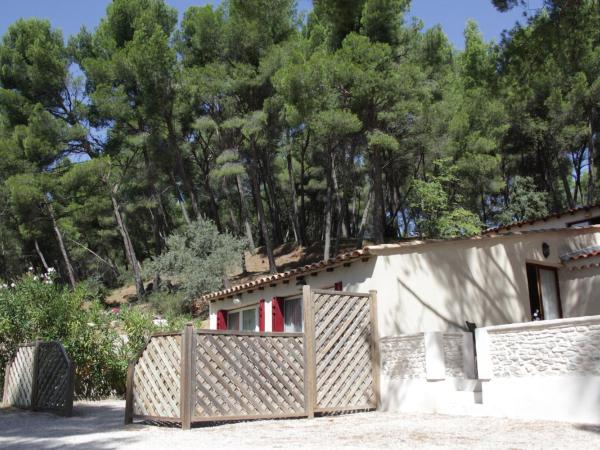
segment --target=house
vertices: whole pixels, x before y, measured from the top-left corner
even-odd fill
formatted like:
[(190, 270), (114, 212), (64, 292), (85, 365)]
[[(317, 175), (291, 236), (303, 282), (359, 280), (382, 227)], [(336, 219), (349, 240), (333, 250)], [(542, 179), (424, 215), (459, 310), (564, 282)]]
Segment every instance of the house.
[(274, 332), (302, 330), (302, 314), (301, 293), (303, 284), (314, 288), (361, 292), (377, 291), (379, 333), (381, 337), (402, 335), (421, 332), (452, 332), (465, 330), (467, 320), (480, 327), (538, 320), (594, 315), (600, 314), (600, 301), (593, 295), (600, 290), (600, 224), (600, 206), (575, 209), (536, 220), (488, 230), (477, 237), (448, 240), (409, 241), (390, 244), (368, 246), (331, 259), (278, 274), (265, 276), (239, 285), (203, 296), (200, 302), (209, 302), (210, 328)]

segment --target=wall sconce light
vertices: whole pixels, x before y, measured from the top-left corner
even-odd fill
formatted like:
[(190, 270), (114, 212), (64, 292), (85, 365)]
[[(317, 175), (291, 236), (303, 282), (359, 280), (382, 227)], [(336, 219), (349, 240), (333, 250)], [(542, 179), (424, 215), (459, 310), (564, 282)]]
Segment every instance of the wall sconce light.
[(234, 299), (233, 297), (233, 304), (237, 305), (241, 303), (241, 301), (239, 297), (235, 297)]

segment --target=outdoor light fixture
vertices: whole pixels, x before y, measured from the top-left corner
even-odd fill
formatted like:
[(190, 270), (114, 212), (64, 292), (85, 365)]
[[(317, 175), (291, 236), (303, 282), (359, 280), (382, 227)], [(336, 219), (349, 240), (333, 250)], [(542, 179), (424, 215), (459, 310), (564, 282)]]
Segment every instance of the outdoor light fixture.
[(550, 245), (545, 242), (543, 243), (542, 244), (542, 252), (544, 257), (547, 258), (549, 257), (550, 253)]
[(233, 304), (236, 304), (237, 305), (241, 303), (241, 301), (239, 297), (235, 297), (233, 300)]

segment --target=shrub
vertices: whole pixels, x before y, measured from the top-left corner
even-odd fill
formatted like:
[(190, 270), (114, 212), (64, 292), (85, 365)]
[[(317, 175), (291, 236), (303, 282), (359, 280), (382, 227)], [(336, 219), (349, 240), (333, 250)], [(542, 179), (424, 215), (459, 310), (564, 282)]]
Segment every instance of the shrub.
[[(149, 334), (155, 329), (150, 316), (144, 313), (126, 310), (118, 315), (105, 310), (97, 298), (91, 299), (84, 283), (73, 290), (54, 284), (51, 276), (38, 277), (30, 273), (9, 286), (0, 284), (0, 323), (0, 364), (3, 368), (20, 343), (40, 339), (61, 341), (75, 363), (77, 376), (76, 393), (77, 397), (96, 398), (123, 393), (128, 360), (139, 352)], [(119, 326), (122, 322), (123, 331), (130, 336), (127, 341), (119, 336)], [(4, 370), (0, 370), (0, 384), (3, 383)]]

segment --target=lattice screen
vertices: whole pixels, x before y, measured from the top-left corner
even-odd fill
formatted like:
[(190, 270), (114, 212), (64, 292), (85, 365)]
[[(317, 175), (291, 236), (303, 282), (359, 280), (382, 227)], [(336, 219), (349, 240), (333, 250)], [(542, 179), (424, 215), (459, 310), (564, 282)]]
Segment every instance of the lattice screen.
[(373, 383), (370, 301), (369, 296), (364, 294), (353, 294), (313, 291), (312, 298), (314, 303), (315, 319), (316, 385), (317, 398), (315, 411), (365, 409), (377, 407)]
[(196, 375), (194, 415), (197, 419), (211, 417), (264, 416), (283, 417), (296, 414), (301, 414), (304, 410), (304, 393), (303, 340), (301, 336), (242, 336), (222, 334), (203, 334), (196, 335), (195, 368)]
[(4, 396), (3, 402), (5, 406), (14, 406), (22, 408), (27, 408), (31, 407), (32, 390), (32, 380), (34, 353), (34, 345), (19, 346), (19, 348), (15, 356), (8, 366), (6, 374)]
[(181, 335), (171, 336), (153, 336), (135, 366), (134, 379), (133, 411), (134, 415), (162, 418), (178, 418), (180, 414), (180, 382), (181, 360)]

